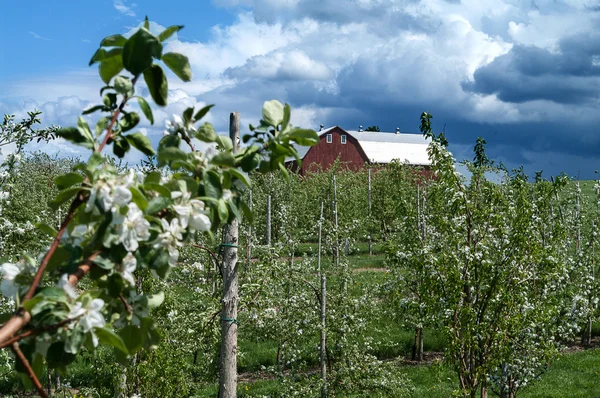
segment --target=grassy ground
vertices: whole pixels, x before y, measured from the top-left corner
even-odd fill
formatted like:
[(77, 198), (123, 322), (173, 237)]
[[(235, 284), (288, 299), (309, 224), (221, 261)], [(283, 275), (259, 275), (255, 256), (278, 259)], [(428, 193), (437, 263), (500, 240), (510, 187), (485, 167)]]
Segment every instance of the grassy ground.
[[(439, 353), (443, 351), (443, 341), (439, 333), (434, 330), (425, 330), (424, 348), (430, 361), (427, 365), (414, 365), (404, 360), (410, 353), (413, 340), (413, 332), (402, 328), (399, 323), (379, 314), (383, 312), (374, 307), (373, 314), (367, 329), (368, 334), (375, 342), (372, 353), (380, 359), (388, 361), (390, 365), (398, 368), (414, 387), (410, 397), (449, 397), (456, 386), (456, 374), (439, 360)], [(600, 349), (566, 353), (560, 356), (538, 382), (519, 392), (519, 397), (600, 397)], [(238, 362), (240, 377), (238, 397), (283, 397), (288, 396), (289, 391), (271, 376), (261, 370), (276, 364), (277, 342), (253, 338), (245, 334), (243, 328), (240, 331), (240, 349), (243, 353)], [(367, 244), (360, 244), (351, 258), (350, 268), (354, 274), (355, 289), (361, 286), (375, 286), (384, 282), (388, 276), (385, 267), (385, 257), (381, 246), (374, 247), (375, 256), (369, 256)], [(94, 363), (95, 359), (82, 357), (75, 362), (68, 377), (63, 381), (69, 381), (73, 387), (110, 384), (111, 379), (109, 374), (98, 370)], [(217, 385), (212, 383), (194, 385), (192, 397), (213, 397), (217, 395)], [(6, 390), (14, 391), (19, 382), (16, 376), (5, 382), (0, 382), (0, 398)], [(316, 356), (307, 359), (308, 367), (307, 372), (314, 371), (318, 365)], [(302, 255), (302, 251), (310, 253), (310, 244), (306, 244), (298, 248), (298, 255)], [(322, 263), (325, 268), (331, 267), (331, 256), (325, 256)], [(385, 303), (377, 303), (373, 306), (386, 305)], [(600, 334), (600, 330), (596, 329), (594, 334)]]
[[(540, 380), (518, 392), (518, 396), (524, 398), (581, 398), (600, 397), (600, 349), (592, 349), (583, 351), (566, 353), (558, 358)], [(419, 398), (443, 398), (450, 397), (455, 386), (456, 375), (447, 367), (441, 364), (410, 366), (402, 365), (402, 371), (415, 387), (410, 397)], [(282, 397), (287, 396), (276, 380), (262, 380), (249, 383), (240, 382), (238, 396), (259, 396)], [(216, 386), (209, 386), (197, 392), (196, 397), (214, 397), (217, 392)]]

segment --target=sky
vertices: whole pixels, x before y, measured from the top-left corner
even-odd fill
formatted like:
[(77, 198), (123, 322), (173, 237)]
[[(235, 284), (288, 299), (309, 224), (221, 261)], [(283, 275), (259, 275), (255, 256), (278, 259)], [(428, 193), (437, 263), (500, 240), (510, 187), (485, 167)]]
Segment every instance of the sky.
[[(164, 48), (189, 56), (194, 79), (187, 84), (170, 75), (169, 105), (155, 112), (155, 126), (145, 122), (139, 127), (156, 143), (161, 137), (165, 121), (174, 113), (180, 114), (186, 107), (216, 104), (208, 117), (218, 131), (226, 132), (230, 111), (241, 111), (243, 127), (259, 121), (263, 102), (274, 98), (292, 105), (292, 124), (313, 129), (337, 125), (350, 130), (377, 124), (384, 131), (419, 132), (419, 116), (424, 110), (432, 114), (435, 131), (445, 130), (452, 152), (458, 160), (472, 159), (476, 137), (486, 138), (488, 156), (514, 169), (522, 165), (530, 175), (541, 169), (546, 177), (562, 172), (591, 179), (600, 167), (600, 0), (172, 0), (168, 1), (130, 0), (22, 0), (3, 3), (0, 30), (0, 114), (14, 114), (19, 118), (34, 108), (41, 110), (43, 123), (72, 127), (83, 108), (101, 102), (98, 91), (103, 85), (94, 66), (86, 66), (103, 37), (117, 33), (126, 34), (139, 25), (148, 14), (155, 32), (174, 24), (186, 26)], [(62, 141), (29, 148), (59, 155), (75, 155), (84, 153)], [(148, 95), (146, 87), (139, 88), (142, 95)]]

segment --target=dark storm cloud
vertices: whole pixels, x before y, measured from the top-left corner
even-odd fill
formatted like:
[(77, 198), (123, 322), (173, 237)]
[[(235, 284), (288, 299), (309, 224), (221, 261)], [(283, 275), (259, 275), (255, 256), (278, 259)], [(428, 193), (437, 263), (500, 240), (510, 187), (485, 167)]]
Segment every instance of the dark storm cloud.
[(520, 103), (537, 100), (546, 100), (561, 104), (579, 104), (597, 101), (600, 93), (600, 33), (583, 33), (567, 37), (559, 42), (559, 51), (555, 52), (533, 46), (516, 45), (506, 54), (496, 58), (493, 62), (480, 68), (475, 72), (473, 82), (463, 82), (463, 90), (483, 94), (495, 94), (503, 102)]

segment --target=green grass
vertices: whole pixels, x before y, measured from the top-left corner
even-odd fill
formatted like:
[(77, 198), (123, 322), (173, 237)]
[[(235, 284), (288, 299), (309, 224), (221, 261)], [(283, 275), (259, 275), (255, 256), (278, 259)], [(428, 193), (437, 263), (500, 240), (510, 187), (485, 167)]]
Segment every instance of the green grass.
[[(578, 352), (562, 354), (538, 381), (518, 392), (517, 396), (523, 398), (581, 398), (600, 397), (600, 349), (595, 349)], [(402, 372), (410, 381), (414, 389), (410, 394), (411, 398), (445, 398), (451, 396), (453, 390), (457, 385), (455, 373), (445, 365), (439, 363), (432, 365), (399, 365)], [(240, 383), (237, 396), (257, 396), (284, 397), (289, 392), (282, 387), (277, 380), (262, 380), (248, 383)], [(216, 385), (203, 387), (195, 393), (194, 397), (211, 397), (216, 395), (217, 391)], [(495, 396), (490, 390), (489, 396)]]

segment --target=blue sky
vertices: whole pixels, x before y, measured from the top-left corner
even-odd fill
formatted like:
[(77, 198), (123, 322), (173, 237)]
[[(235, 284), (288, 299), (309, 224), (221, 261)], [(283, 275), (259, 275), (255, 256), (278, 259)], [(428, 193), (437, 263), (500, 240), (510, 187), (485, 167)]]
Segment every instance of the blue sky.
[[(388, 131), (418, 132), (419, 115), (425, 109), (434, 115), (434, 126), (439, 131), (444, 125), (456, 158), (472, 158), (472, 147), (478, 135), (487, 139), (489, 154), (512, 168), (523, 164), (529, 173), (543, 169), (546, 175), (564, 172), (590, 179), (599, 168), (600, 130), (599, 94), (600, 88), (600, 9), (596, 0), (297, 0), (128, 1), (124, 0), (61, 1), (22, 0), (3, 3), (0, 37), (4, 62), (0, 62), (0, 112), (21, 115), (33, 108), (41, 109), (46, 124), (72, 125), (83, 107), (99, 102), (98, 89), (102, 85), (95, 68), (86, 65), (103, 36), (128, 32), (147, 15), (160, 26), (183, 24), (186, 28), (168, 44), (168, 49), (188, 54), (194, 75), (193, 83), (185, 84), (172, 80), (169, 106), (157, 112), (157, 124), (141, 126), (154, 141), (158, 141), (165, 119), (189, 106), (217, 103), (209, 118), (220, 131), (226, 130), (229, 111), (241, 111), (243, 125), (259, 120), (262, 101), (275, 98), (292, 104), (294, 124), (309, 127), (340, 125), (348, 129), (375, 124)], [(47, 147), (31, 147), (54, 153), (76, 154), (73, 148), (58, 141)]]

